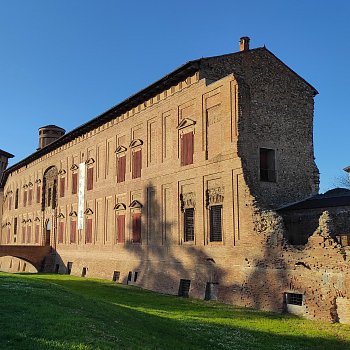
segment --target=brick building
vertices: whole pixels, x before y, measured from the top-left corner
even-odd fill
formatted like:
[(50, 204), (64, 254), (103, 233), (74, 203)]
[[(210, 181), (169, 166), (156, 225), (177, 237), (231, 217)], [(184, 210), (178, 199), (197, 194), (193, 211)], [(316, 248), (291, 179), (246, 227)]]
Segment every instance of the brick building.
[[(274, 210), (318, 194), (319, 173), (314, 161), (313, 144), (313, 117), (315, 89), (264, 47), (249, 49), (249, 38), (243, 37), (240, 42), (240, 52), (190, 61), (146, 88), (88, 122), (67, 133), (53, 124), (39, 129), (39, 149), (3, 172), (1, 187), (3, 202), (1, 217), (1, 245), (44, 245), (53, 247), (45, 262), (44, 270), (83, 276), (107, 278), (166, 293), (210, 299), (271, 310), (287, 310), (310, 317), (346, 322), (350, 319), (344, 311), (348, 301), (349, 282), (346, 249), (339, 244), (329, 227), (331, 219), (327, 212), (321, 214), (319, 225), (302, 246), (289, 243), (282, 217)], [(6, 264), (4, 259), (1, 268), (12, 270)]]

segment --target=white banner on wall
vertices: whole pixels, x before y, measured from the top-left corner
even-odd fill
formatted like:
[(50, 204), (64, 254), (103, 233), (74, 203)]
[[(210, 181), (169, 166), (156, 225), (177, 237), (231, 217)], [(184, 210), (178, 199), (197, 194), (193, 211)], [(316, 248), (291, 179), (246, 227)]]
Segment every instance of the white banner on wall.
[(79, 172), (78, 193), (78, 220), (77, 218), (78, 229), (82, 230), (84, 226), (84, 201), (85, 181), (85, 173), (86, 167), (85, 163), (80, 163), (79, 166)]

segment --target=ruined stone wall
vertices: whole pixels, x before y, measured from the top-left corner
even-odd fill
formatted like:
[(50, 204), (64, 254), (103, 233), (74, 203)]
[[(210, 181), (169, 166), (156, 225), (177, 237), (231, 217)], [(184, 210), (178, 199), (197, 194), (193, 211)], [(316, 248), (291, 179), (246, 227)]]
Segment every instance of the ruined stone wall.
[(286, 237), (290, 243), (295, 245), (302, 244), (300, 245), (306, 244), (308, 239), (318, 227), (319, 223), (319, 218), (324, 211), (328, 211), (333, 219), (335, 228), (334, 230), (334, 234), (350, 234), (350, 207), (346, 206), (341, 206), (337, 207), (333, 207), (309, 209), (291, 210), (280, 211), (283, 218), (286, 229)]

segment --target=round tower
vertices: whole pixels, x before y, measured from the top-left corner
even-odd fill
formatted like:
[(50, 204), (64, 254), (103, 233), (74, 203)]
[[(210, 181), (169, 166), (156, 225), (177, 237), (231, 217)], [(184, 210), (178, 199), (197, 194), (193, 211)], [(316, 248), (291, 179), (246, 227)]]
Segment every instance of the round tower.
[(43, 148), (55, 141), (66, 133), (64, 129), (54, 125), (48, 125), (42, 127), (38, 129), (39, 131), (39, 145), (38, 150)]

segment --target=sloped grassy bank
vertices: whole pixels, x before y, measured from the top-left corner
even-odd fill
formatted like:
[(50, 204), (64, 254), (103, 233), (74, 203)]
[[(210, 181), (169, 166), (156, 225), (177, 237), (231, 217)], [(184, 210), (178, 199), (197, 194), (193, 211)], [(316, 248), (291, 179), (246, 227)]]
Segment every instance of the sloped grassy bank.
[(290, 316), (245, 309), (218, 303), (187, 299), (163, 295), (105, 281), (79, 278), (65, 275), (13, 274), (0, 273), (0, 349), (26, 349), (92, 349), (214, 349), (294, 349), (308, 349), (341, 350), (350, 349), (350, 326), (308, 321)]

